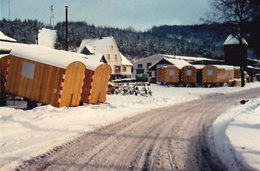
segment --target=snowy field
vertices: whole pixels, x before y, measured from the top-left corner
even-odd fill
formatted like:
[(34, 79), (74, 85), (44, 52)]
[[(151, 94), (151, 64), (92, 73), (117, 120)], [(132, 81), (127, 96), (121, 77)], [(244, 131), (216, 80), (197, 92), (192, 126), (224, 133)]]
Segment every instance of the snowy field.
[[(55, 108), (49, 105), (38, 107), (32, 110), (25, 111), (8, 107), (0, 107), (0, 170), (9, 170), (13, 168), (23, 160), (31, 159), (30, 157), (44, 153), (56, 146), (60, 145), (69, 141), (84, 133), (138, 114), (138, 113), (161, 107), (196, 99), (204, 98), (219, 93), (224, 94), (239, 91), (256, 87), (260, 87), (260, 82), (255, 82), (246, 85), (244, 88), (238, 87), (204, 88), (190, 88), (168, 87), (156, 85), (150, 85), (154, 96), (148, 97), (130, 95), (126, 96), (120, 95), (108, 95), (106, 104), (94, 105), (90, 105), (68, 108)], [(260, 161), (260, 150), (252, 147), (247, 147), (248, 142), (244, 141), (245, 144), (237, 144), (237, 131), (243, 128), (249, 131), (259, 129), (260, 118), (255, 112), (259, 111), (259, 99), (251, 102), (245, 105), (238, 106), (232, 111), (225, 115), (229, 115), (222, 119), (222, 115), (215, 123), (215, 127), (222, 130), (228, 135), (227, 142), (235, 147), (228, 146), (229, 149), (233, 149), (233, 153), (248, 158), (245, 162), (257, 161), (254, 157), (258, 157), (258, 161)], [(250, 126), (239, 127), (236, 125), (246, 125), (248, 122)], [(247, 115), (252, 115), (255, 119), (251, 120)], [(215, 132), (215, 136), (226, 136)], [(243, 113), (249, 108), (251, 112)], [(257, 136), (253, 136), (255, 141)], [(252, 150), (254, 153), (247, 152)], [(251, 134), (246, 135), (251, 137)], [(258, 103), (258, 107), (253, 107), (257, 105)], [(239, 139), (239, 143), (242, 143)], [(254, 121), (254, 123), (249, 122)]]
[(228, 166), (229, 170), (239, 170), (239, 165), (242, 164), (246, 166), (250, 165), (249, 166), (257, 170), (260, 170), (260, 98), (251, 100), (244, 105), (240, 105), (236, 106), (223, 114), (217, 118), (213, 125), (214, 140), (216, 145), (217, 151), (221, 157), (223, 163), (224, 163)]

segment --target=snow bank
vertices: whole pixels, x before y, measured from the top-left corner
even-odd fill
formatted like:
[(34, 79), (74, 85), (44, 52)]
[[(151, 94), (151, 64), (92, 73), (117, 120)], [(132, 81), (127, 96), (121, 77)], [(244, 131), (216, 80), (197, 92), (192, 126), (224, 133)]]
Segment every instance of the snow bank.
[(227, 165), (229, 170), (239, 170), (240, 165), (244, 165), (249, 170), (253, 169), (260, 170), (260, 138), (259, 134), (260, 126), (260, 98), (251, 100), (246, 105), (240, 105), (236, 106), (224, 114), (217, 118), (213, 125), (214, 140), (216, 145), (217, 152), (223, 162)]
[(43, 153), (55, 147), (73, 139), (81, 134), (112, 123), (137, 114), (146, 111), (156, 108), (187, 101), (202, 98), (216, 94), (233, 92), (252, 88), (260, 86), (260, 82), (247, 84), (245, 88), (237, 87), (203, 88), (190, 88), (170, 87), (155, 85), (150, 86), (154, 96), (148, 97), (139, 96), (107, 95), (107, 104), (95, 105), (90, 105), (68, 108), (55, 108), (49, 105), (38, 107), (32, 110), (25, 111), (8, 107), (0, 107), (0, 128), (1, 132), (0, 137), (0, 170), (9, 170), (13, 168), (22, 161)]
[(39, 29), (38, 40), (38, 44), (41, 45), (46, 46), (50, 48), (53, 48), (54, 49), (57, 37), (57, 35), (55, 30), (52, 30), (44, 28), (40, 30)]

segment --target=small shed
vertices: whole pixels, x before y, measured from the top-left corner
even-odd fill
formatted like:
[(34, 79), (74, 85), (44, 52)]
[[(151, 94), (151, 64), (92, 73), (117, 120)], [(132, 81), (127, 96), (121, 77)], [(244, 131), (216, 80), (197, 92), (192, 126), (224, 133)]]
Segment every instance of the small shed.
[(244, 66), (246, 65), (247, 55), (247, 48), (248, 44), (244, 38), (242, 38), (242, 42), (239, 41), (238, 36), (233, 36), (235, 35), (230, 34), (227, 38), (224, 43), (224, 50), (225, 64), (232, 65)]
[(222, 83), (228, 83), (230, 79), (231, 80), (234, 79), (234, 71), (233, 66), (223, 65), (207, 65), (203, 67), (202, 76), (202, 82), (204, 83), (217, 84)]
[(10, 94), (18, 95), (28, 99), (46, 104), (50, 104), (56, 107), (71, 106), (78, 106), (80, 103), (83, 83), (85, 76), (86, 68), (84, 62), (80, 56), (80, 54), (58, 50), (56, 50), (37, 45), (29, 45), (17, 43), (13, 44), (0, 42), (2, 43), (0, 45), (10, 47), (12, 50), (10, 54), (10, 58), (8, 63), (5, 84), (5, 91)]
[(166, 84), (171, 83), (179, 83), (180, 81), (180, 70), (177, 66), (171, 65), (170, 66), (166, 66), (165, 69), (165, 73), (164, 71), (165, 77), (164, 81)]
[(182, 83), (187, 84), (191, 83), (192, 84), (201, 84), (202, 82), (202, 70), (204, 66), (205, 65), (186, 65), (188, 66), (184, 66), (181, 70), (181, 79)]

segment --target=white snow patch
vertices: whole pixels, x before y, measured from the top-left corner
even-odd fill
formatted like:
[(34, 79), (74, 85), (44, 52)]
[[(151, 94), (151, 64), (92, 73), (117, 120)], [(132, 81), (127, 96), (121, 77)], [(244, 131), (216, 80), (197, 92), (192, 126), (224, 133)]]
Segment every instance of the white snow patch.
[(148, 111), (152, 109), (182, 102), (214, 95), (214, 94), (235, 92), (260, 86), (260, 82), (256, 82), (245, 85), (247, 86), (243, 88), (239, 87), (201, 88), (191, 88), (169, 87), (152, 84), (150, 87), (154, 95), (150, 97), (137, 96), (131, 95), (127, 96), (119, 95), (107, 95), (107, 104), (95, 105), (90, 105), (68, 108), (56, 108), (49, 105), (38, 107), (32, 110), (25, 111), (8, 107), (0, 107), (0, 128), (1, 132), (0, 137), (0, 170), (9, 170), (15, 168), (21, 161), (29, 159), (34, 156), (44, 153), (56, 146), (60, 145), (69, 141), (84, 133), (126, 118), (136, 115), (141, 112)]
[(38, 40), (38, 44), (40, 45), (49, 47), (54, 49), (57, 37), (56, 30), (53, 30), (44, 28), (40, 30), (39, 29)]
[(260, 98), (255, 99), (251, 100), (247, 104), (243, 105), (238, 105), (234, 107), (217, 118), (213, 125), (214, 140), (218, 154), (221, 158), (222, 162), (226, 164), (229, 170), (239, 170), (240, 165), (243, 164), (249, 170), (253, 169), (260, 170), (260, 138), (259, 134), (260, 128)]

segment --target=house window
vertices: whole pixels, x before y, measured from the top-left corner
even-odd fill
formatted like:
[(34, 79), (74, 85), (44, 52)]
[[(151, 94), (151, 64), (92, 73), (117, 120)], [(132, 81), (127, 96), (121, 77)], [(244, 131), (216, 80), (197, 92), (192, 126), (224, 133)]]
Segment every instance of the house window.
[(207, 73), (208, 76), (213, 76), (213, 70), (208, 70)]
[(35, 68), (35, 64), (27, 62), (23, 62), (22, 70), (21, 75), (22, 76), (26, 78), (33, 79)]
[(169, 75), (172, 76), (174, 75), (174, 70), (169, 70)]
[(127, 69), (124, 65), (123, 70), (124, 73), (125, 71), (126, 73)]
[(147, 68), (148, 70), (151, 65), (151, 63), (147, 63)]
[(115, 66), (115, 73), (120, 73), (121, 71), (121, 67), (119, 66)]
[(111, 45), (111, 49), (113, 50), (113, 45)]
[(143, 65), (142, 64), (138, 64), (138, 68), (143, 68)]
[(115, 55), (115, 59), (117, 62), (117, 55)]
[(107, 55), (108, 60), (110, 60), (110, 54)]
[(152, 72), (147, 72), (147, 74), (150, 76), (148, 77), (152, 77)]
[(143, 74), (144, 73), (144, 69), (136, 69), (136, 74)]
[(192, 74), (191, 75), (191, 71), (192, 70), (188, 69), (186, 71), (186, 76), (191, 76)]

